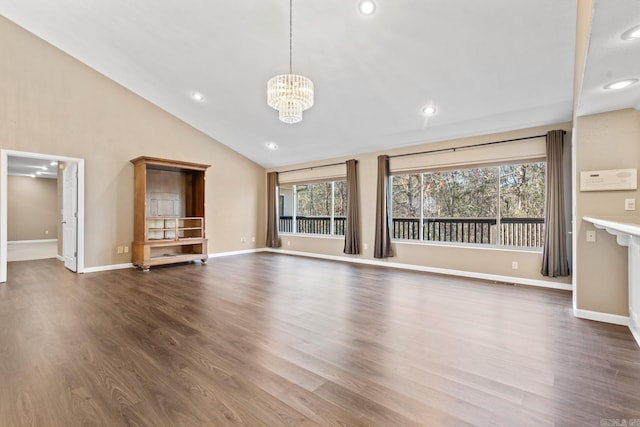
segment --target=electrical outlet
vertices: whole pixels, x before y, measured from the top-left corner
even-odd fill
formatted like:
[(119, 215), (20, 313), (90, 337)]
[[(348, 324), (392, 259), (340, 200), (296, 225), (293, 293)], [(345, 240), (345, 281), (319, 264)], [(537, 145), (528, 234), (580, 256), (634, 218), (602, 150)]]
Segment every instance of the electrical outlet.
[(46, 235), (50, 234), (49, 233), (49, 230), (45, 230), (44, 233)]
[(368, 248), (368, 244), (366, 243), (365, 242), (363, 246), (364, 250), (367, 250)]
[(117, 249), (117, 254), (123, 254), (124, 252), (124, 248), (122, 246), (118, 246)]
[(589, 242), (596, 242), (596, 231), (594, 230), (587, 230), (586, 233), (586, 241)]
[(625, 211), (635, 211), (636, 209), (636, 200), (633, 198), (629, 199), (625, 199), (625, 202), (624, 207)]
[(255, 237), (252, 237), (252, 242), (255, 243)]
[(512, 269), (516, 270), (520, 267), (519, 266), (517, 261), (512, 261)]
[(287, 246), (290, 246), (291, 244), (291, 242), (289, 241), (287, 241)]

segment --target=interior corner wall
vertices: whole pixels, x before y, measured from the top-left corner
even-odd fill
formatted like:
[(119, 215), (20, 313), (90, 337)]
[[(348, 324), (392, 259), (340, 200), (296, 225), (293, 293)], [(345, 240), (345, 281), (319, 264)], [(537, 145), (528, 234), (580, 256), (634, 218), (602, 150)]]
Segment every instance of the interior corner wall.
[[(570, 153), (571, 123), (563, 123), (554, 125), (448, 141), (427, 144), (382, 152), (369, 153), (341, 158), (329, 159), (325, 161), (293, 165), (271, 169), (275, 171), (302, 168), (345, 161), (351, 158), (358, 159), (361, 212), (361, 230), (363, 253), (359, 255), (347, 255), (343, 254), (344, 238), (319, 237), (290, 234), (281, 235), (282, 249), (313, 254), (356, 258), (362, 260), (374, 260), (373, 253), (374, 246), (377, 163), (377, 156), (381, 154), (393, 155), (469, 145), (487, 142), (541, 135), (553, 129), (563, 129), (568, 132), (565, 138), (566, 152)], [(429, 244), (397, 241), (393, 243), (394, 257), (376, 261), (387, 263), (397, 263), (428, 268), (525, 279), (526, 281), (553, 282), (566, 285), (571, 283), (571, 277), (549, 278), (541, 275), (542, 252), (536, 251), (515, 250), (506, 248), (486, 248), (440, 244)], [(465, 150), (459, 150), (460, 163), (467, 161)], [(571, 177), (570, 158), (565, 164), (568, 177)], [(512, 269), (512, 261), (517, 261), (520, 266), (517, 270)], [(571, 192), (567, 191), (567, 203), (570, 203)]]
[(59, 217), (57, 209), (57, 179), (34, 178), (21, 176), (9, 176), (7, 182), (7, 241), (14, 241), (56, 239), (58, 230)]
[[(576, 248), (575, 297), (577, 309), (624, 316), (628, 316), (628, 273), (627, 248), (616, 244), (616, 238), (605, 231), (595, 229), (593, 225), (581, 219), (585, 216), (605, 218), (623, 221), (638, 217), (637, 211), (624, 211), (625, 198), (639, 199), (640, 190), (583, 192), (579, 191), (579, 176), (582, 171), (634, 168), (640, 167), (640, 111), (629, 109), (582, 117), (578, 117), (575, 122), (575, 160), (576, 204), (575, 208), (576, 220)], [(586, 234), (587, 230), (597, 230), (595, 243), (586, 242)]]
[(142, 155), (213, 165), (206, 173), (206, 227), (210, 253), (227, 252), (261, 247), (264, 234), (264, 168), (235, 152), (4, 18), (0, 16), (0, 49), (7, 60), (0, 61), (0, 90), (2, 94), (0, 140), (4, 149), (85, 159), (85, 268), (131, 263), (130, 254), (116, 254), (116, 246), (130, 246), (133, 236), (133, 166), (129, 160)]

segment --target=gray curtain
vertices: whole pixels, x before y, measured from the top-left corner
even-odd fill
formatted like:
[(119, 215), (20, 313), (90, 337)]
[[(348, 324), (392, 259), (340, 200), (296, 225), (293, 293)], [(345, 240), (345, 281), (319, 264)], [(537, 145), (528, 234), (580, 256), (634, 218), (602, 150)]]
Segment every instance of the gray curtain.
[(346, 162), (347, 182), (347, 213), (345, 227), (345, 237), (344, 254), (360, 254), (360, 209), (359, 202), (357, 160), (351, 159)]
[(378, 158), (377, 183), (376, 218), (375, 240), (374, 247), (374, 258), (383, 258), (393, 256), (390, 231), (391, 229), (389, 222), (391, 217), (389, 210), (391, 206), (390, 200), (389, 181), (390, 168), (389, 167), (389, 155), (380, 155)]
[(563, 146), (564, 130), (555, 130), (547, 133), (546, 138), (547, 167), (546, 178), (545, 223), (545, 233), (541, 274), (544, 276), (557, 277), (570, 275), (566, 243), (566, 228), (564, 202), (563, 177)]
[(278, 179), (278, 172), (269, 172), (267, 176), (267, 230), (266, 247), (275, 248), (281, 247), (281, 243), (278, 231), (277, 193)]

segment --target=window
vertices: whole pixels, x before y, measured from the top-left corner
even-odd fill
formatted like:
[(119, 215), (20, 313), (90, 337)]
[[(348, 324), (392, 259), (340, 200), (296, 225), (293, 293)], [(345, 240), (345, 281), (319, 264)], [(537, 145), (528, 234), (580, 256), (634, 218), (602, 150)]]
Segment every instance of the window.
[(291, 185), (280, 185), (279, 191), (282, 202), (279, 214), (279, 231), (283, 233), (317, 234), (322, 235), (344, 235), (347, 203), (347, 187), (345, 179), (340, 181), (322, 182)]
[(393, 238), (400, 239), (527, 247), (542, 247), (544, 227), (544, 198), (545, 162), (538, 162), (419, 173), (392, 176), (392, 198)]

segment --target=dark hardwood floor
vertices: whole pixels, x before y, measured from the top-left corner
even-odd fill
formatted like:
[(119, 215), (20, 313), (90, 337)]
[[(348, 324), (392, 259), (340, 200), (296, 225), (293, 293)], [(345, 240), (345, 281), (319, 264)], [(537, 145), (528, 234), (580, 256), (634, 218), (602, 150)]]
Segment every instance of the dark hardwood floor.
[(78, 275), (66, 271), (56, 259), (9, 263), (9, 281), (0, 287), (0, 426), (393, 426), (573, 426), (640, 425), (640, 350), (626, 327), (575, 319), (571, 313), (571, 296), (568, 292), (514, 286), (436, 275), (264, 253), (212, 259), (206, 266), (182, 265), (142, 272), (133, 269)]

